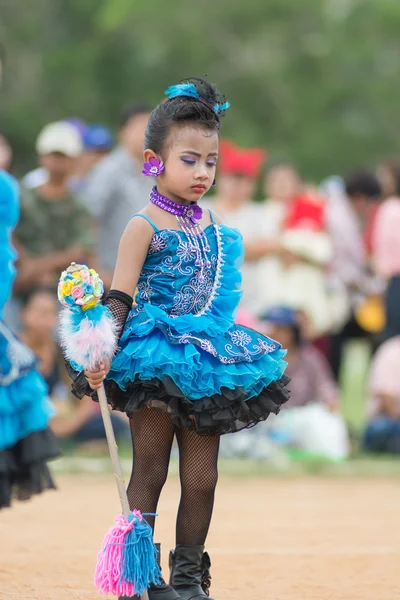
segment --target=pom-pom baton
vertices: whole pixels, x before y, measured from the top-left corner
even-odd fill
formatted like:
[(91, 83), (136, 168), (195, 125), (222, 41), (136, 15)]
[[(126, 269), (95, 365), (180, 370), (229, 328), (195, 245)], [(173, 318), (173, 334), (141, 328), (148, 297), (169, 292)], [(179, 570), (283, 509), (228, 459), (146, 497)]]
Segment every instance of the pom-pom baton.
[[(118, 515), (113, 526), (105, 536), (101, 549), (98, 554), (94, 582), (100, 592), (129, 597), (142, 594), (142, 600), (148, 599), (146, 591), (150, 585), (160, 583), (160, 572), (157, 562), (157, 551), (152, 539), (152, 530), (139, 511), (130, 511), (127, 495), (104, 387), (103, 384), (97, 392), (111, 459), (122, 508), (122, 515)], [(100, 302), (104, 293), (103, 284), (98, 274), (87, 266), (73, 263), (61, 275), (58, 286), (58, 298), (63, 307), (60, 318), (60, 337), (65, 356), (75, 370), (93, 369), (106, 359), (111, 361), (117, 347), (116, 330), (113, 318), (107, 307)]]

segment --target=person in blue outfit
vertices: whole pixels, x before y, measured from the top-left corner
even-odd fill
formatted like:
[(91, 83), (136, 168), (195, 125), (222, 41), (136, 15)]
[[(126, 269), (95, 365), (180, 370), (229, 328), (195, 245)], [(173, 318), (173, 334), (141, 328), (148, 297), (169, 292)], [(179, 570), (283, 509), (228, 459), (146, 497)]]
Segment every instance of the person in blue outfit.
[(1, 319), (5, 305), (10, 296), (15, 272), (14, 262), (17, 255), (11, 243), (11, 235), (19, 217), (18, 185), (15, 179), (4, 171), (0, 171), (0, 366), (0, 508), (9, 507), (14, 496), (20, 500), (29, 499), (32, 495), (55, 487), (46, 462), (59, 455), (59, 448), (55, 437), (48, 427), (49, 420), (54, 413), (48, 396), (46, 384), (36, 368), (37, 360), (34, 354), (12, 334)]
[[(155, 513), (161, 491), (167, 476), (172, 442), (176, 435), (180, 454), (181, 496), (176, 525), (176, 547), (172, 554), (170, 584), (164, 581), (148, 590), (149, 600), (202, 600), (209, 588), (209, 557), (204, 548), (213, 509), (220, 435), (253, 426), (275, 413), (288, 398), (285, 353), (278, 343), (254, 331), (235, 324), (235, 316), (241, 296), (241, 267), (244, 251), (240, 232), (223, 225), (217, 215), (201, 209), (198, 202), (213, 184), (218, 160), (220, 118), (229, 105), (214, 86), (194, 77), (171, 87), (166, 91), (167, 97), (151, 114), (146, 131), (143, 174), (158, 178), (148, 205), (131, 219), (122, 237), (112, 287), (105, 300), (120, 328), (119, 350), (111, 364), (103, 364), (95, 371), (74, 374), (73, 388), (78, 396), (98, 388), (104, 381), (110, 404), (116, 409), (126, 412), (130, 419), (134, 454), (133, 470), (128, 489), (129, 504), (145, 513)], [(154, 528), (154, 516), (149, 521)]]

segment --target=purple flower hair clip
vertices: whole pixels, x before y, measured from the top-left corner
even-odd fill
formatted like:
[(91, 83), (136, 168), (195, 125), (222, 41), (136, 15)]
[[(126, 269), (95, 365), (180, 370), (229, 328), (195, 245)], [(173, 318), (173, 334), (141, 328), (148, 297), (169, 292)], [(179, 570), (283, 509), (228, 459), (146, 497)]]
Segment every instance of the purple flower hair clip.
[(143, 166), (143, 170), (142, 171), (143, 175), (151, 177), (156, 177), (160, 175), (164, 170), (164, 163), (158, 159), (154, 157), (153, 157), (149, 159), (149, 162), (145, 162)]

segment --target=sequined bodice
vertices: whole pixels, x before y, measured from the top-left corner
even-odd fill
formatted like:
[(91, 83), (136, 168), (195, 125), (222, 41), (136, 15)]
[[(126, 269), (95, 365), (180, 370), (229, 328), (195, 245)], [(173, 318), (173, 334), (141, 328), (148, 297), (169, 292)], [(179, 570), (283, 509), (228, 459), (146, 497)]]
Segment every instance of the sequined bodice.
[(184, 233), (178, 230), (168, 229), (158, 231), (154, 233), (144, 265), (138, 283), (138, 292), (136, 298), (138, 312), (145, 303), (158, 306), (171, 316), (177, 316), (191, 313), (200, 316), (210, 303), (217, 284), (218, 270), (222, 257), (219, 248), (220, 244), (218, 226), (210, 225), (205, 230), (209, 243), (210, 249), (207, 255), (211, 265), (201, 273), (201, 269), (195, 264), (196, 254)]

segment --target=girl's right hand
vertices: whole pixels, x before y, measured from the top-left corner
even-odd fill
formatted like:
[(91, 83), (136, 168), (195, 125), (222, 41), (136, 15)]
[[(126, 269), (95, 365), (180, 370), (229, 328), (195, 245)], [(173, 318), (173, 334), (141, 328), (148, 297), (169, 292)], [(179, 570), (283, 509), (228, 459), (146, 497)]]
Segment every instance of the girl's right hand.
[(109, 359), (106, 359), (102, 362), (101, 362), (96, 370), (85, 370), (85, 376), (92, 390), (98, 390), (101, 386), (107, 375), (110, 369), (111, 363)]

